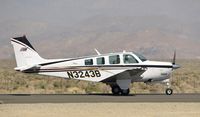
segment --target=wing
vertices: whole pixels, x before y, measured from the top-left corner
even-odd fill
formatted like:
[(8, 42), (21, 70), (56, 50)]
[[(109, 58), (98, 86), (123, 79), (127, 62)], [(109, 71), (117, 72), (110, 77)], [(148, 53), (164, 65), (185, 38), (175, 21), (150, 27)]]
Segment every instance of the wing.
[(146, 70), (146, 68), (136, 68), (132, 69), (128, 69), (124, 71), (114, 75), (103, 80), (101, 82), (107, 83), (110, 82), (116, 82), (116, 80), (129, 79), (141, 79), (142, 77), (141, 76)]

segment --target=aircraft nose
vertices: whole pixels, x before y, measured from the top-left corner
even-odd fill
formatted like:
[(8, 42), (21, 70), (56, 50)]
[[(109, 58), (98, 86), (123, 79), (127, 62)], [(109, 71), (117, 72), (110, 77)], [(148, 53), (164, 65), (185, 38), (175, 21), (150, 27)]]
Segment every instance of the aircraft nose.
[(173, 64), (172, 67), (173, 69), (177, 69), (181, 67), (181, 66), (177, 64)]
[(172, 63), (172, 69), (176, 69), (180, 68), (180, 65), (176, 64), (176, 49), (174, 52), (174, 55)]

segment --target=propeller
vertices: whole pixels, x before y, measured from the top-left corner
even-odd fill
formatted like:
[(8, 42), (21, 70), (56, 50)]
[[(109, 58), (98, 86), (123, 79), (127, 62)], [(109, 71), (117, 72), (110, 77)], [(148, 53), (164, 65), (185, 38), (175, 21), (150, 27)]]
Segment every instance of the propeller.
[[(174, 54), (172, 61), (172, 72), (175, 68), (176, 69), (180, 68), (180, 66), (176, 64), (176, 51), (175, 49)], [(171, 79), (168, 79), (167, 85), (168, 87), (168, 89), (166, 89), (166, 91), (167, 93), (167, 90), (171, 90), (173, 89), (170, 89), (172, 80), (173, 80), (173, 73), (171, 73)]]
[(176, 59), (176, 51), (175, 49), (174, 54), (172, 64), (175, 65)]
[(173, 69), (177, 69), (181, 67), (180, 66), (176, 64), (176, 51), (175, 49), (174, 54), (172, 62), (172, 65)]

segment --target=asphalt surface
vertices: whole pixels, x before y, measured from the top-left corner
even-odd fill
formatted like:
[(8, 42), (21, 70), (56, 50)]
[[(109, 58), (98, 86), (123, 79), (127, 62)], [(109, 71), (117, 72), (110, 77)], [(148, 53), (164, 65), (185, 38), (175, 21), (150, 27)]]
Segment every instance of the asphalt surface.
[(171, 95), (159, 94), (138, 94), (126, 96), (114, 96), (110, 94), (0, 94), (0, 103), (4, 104), (15, 103), (101, 103), (105, 102), (116, 103), (125, 103), (144, 102), (200, 102), (200, 94), (175, 94)]

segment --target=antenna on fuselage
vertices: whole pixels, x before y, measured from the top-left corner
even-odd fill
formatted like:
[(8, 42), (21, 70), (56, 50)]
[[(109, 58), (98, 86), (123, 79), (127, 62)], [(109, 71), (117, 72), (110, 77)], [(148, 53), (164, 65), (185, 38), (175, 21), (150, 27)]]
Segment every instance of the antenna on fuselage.
[(101, 54), (96, 48), (94, 49), (98, 55), (102, 55)]

